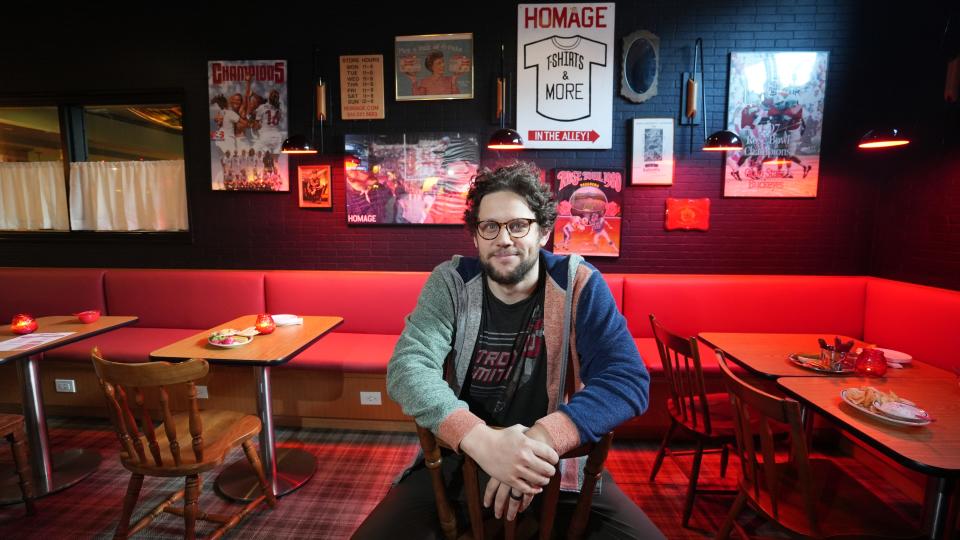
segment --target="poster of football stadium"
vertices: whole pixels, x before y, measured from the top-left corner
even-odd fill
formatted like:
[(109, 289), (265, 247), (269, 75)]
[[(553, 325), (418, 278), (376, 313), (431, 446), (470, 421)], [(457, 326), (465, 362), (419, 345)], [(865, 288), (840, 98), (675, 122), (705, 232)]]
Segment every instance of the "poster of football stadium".
[(555, 169), (554, 174), (556, 185), (558, 205), (558, 215), (554, 228), (554, 253), (559, 254), (577, 253), (584, 256), (617, 257), (620, 253), (620, 233), (621, 229), (624, 174), (622, 170), (585, 170)]
[(480, 149), (476, 134), (458, 133), (401, 133), (388, 135), (345, 135), (346, 212), (348, 224), (462, 224), (468, 189), (479, 168)]
[(816, 197), (820, 172), (820, 150), (823, 126), (824, 106), (828, 61), (828, 52), (732, 52), (731, 57), (727, 119), (727, 128), (738, 134), (745, 144), (742, 151), (727, 153), (724, 187), (724, 197)]
[(280, 153), (282, 143), (287, 137), (287, 66), (285, 60), (262, 60), (258, 61), (208, 61), (208, 72), (211, 168), (213, 190), (260, 191), (289, 191), (287, 156)]

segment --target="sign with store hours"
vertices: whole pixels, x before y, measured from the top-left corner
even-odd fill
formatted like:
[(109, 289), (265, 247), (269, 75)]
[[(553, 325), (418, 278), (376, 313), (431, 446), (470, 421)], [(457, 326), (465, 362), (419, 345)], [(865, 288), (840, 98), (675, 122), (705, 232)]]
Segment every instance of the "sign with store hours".
[(524, 148), (541, 149), (608, 149), (612, 147), (613, 70), (613, 52), (615, 3), (598, 3), (593, 4), (522, 4), (518, 6), (517, 89), (517, 130), (525, 140)]
[(349, 55), (340, 57), (341, 111), (342, 120), (368, 120), (385, 118), (383, 61), (383, 55)]

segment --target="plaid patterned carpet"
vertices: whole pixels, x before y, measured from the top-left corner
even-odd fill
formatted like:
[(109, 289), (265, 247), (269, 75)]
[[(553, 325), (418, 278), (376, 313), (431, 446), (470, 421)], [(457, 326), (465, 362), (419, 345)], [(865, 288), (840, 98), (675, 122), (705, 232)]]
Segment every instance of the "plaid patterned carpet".
[[(386, 492), (394, 476), (408, 464), (418, 450), (415, 433), (381, 433), (332, 430), (280, 429), (277, 434), (280, 446), (301, 447), (318, 456), (319, 466), (316, 476), (300, 490), (280, 500), (274, 511), (261, 507), (227, 535), (233, 538), (295, 539), (308, 538), (336, 539), (347, 538)], [(54, 419), (49, 425), (53, 450), (82, 447), (98, 450), (104, 459), (97, 471), (78, 485), (37, 502), (38, 516), (24, 518), (22, 505), (0, 507), (0, 539), (110, 538), (118, 522), (129, 473), (119, 464), (119, 446), (108, 423), (94, 420), (66, 422)], [(617, 441), (606, 464), (620, 486), (671, 539), (710, 539), (722, 522), (733, 500), (732, 496), (704, 496), (697, 499), (690, 529), (681, 528), (680, 522), (691, 456), (677, 456), (666, 459), (654, 485), (647, 481), (657, 446), (655, 442)], [(163, 500), (166, 495), (182, 486), (181, 481), (146, 478), (134, 519)], [(719, 478), (719, 454), (707, 454), (700, 475), (702, 487), (735, 488), (736, 464), (732, 459), (727, 480)], [(165, 513), (134, 538), (183, 538), (183, 519)], [(201, 509), (208, 512), (232, 512), (238, 507), (215, 494), (211, 474), (203, 482), (200, 500)], [(775, 537), (789, 537), (746, 510), (740, 521), (749, 530)], [(889, 487), (881, 495), (906, 515), (919, 516), (920, 507)], [(843, 463), (869, 485), (884, 485), (871, 472), (848, 459)], [(208, 535), (213, 525), (198, 521), (198, 535)], [(12, 461), (7, 444), (0, 451), (0, 463)], [(239, 450), (227, 462), (241, 457)]]

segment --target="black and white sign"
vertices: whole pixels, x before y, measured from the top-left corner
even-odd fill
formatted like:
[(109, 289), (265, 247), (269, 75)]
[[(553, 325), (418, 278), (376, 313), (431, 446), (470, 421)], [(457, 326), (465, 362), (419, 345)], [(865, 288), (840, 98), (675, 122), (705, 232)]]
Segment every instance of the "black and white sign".
[(612, 147), (613, 51), (615, 3), (594, 4), (522, 4), (518, 6), (518, 64), (517, 129), (525, 140), (525, 148), (560, 149), (608, 149)]

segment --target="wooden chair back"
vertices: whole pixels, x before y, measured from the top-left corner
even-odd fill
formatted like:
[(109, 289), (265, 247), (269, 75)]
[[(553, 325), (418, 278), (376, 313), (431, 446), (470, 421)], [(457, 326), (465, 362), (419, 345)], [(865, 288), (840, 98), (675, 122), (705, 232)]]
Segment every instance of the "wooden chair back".
[[(599, 479), (612, 442), (613, 433), (609, 432), (597, 442), (582, 445), (565, 453), (561, 458), (566, 459), (587, 456), (583, 484), (566, 536), (570, 539), (582, 538), (590, 513), (594, 490)], [(449, 448), (449, 446), (424, 427), (417, 425), (417, 431), (424, 453), (425, 463), (430, 472), (441, 526), (445, 537), (449, 540), (457, 539), (457, 524), (455, 514), (447, 496), (441, 470), (442, 460), (440, 447)], [(480, 540), (486, 538), (485, 526), (482, 516), (482, 495), (484, 487), (480, 485), (479, 467), (473, 459), (465, 455), (463, 469), (464, 487), (471, 529), (469, 538)], [(551, 538), (559, 499), (562, 474), (559, 466), (549, 484), (541, 494), (542, 498), (538, 532), (538, 537), (542, 540)], [(512, 540), (516, 533), (517, 522), (521, 516), (513, 521), (502, 520), (505, 540)]]
[[(208, 373), (210, 367), (205, 359), (192, 359), (182, 363), (154, 362), (137, 364), (115, 363), (104, 359), (96, 347), (92, 352), (93, 364), (105, 395), (112, 422), (119, 441), (129, 460), (138, 460), (140, 465), (169, 466), (180, 466), (183, 462), (180, 442), (171, 410), (168, 385), (186, 384), (189, 405), (189, 427), (192, 449), (196, 462), (203, 462), (203, 430), (198, 401), (195, 381)], [(173, 463), (164, 463), (154, 427), (154, 421), (145, 400), (143, 389), (155, 387), (159, 389), (160, 414)], [(134, 405), (140, 410), (140, 425), (138, 426), (134, 412)], [(147, 440), (147, 449), (143, 447), (142, 438)]]
[(685, 425), (708, 435), (712, 435), (711, 419), (699, 353), (699, 348), (696, 337), (685, 338), (669, 331), (655, 318), (654, 314), (650, 314), (651, 323), (665, 377), (667, 381), (674, 408), (673, 412)]
[[(779, 508), (783, 493), (780, 487), (783, 475), (789, 474), (794, 480), (790, 483), (799, 486), (802, 499), (802, 511), (806, 518), (811, 531), (818, 531), (812, 469), (801, 414), (800, 405), (797, 401), (772, 395), (754, 387), (741, 379), (731, 371), (722, 350), (716, 349), (716, 355), (733, 405), (737, 452), (741, 468), (739, 488), (750, 499), (754, 506), (763, 510), (772, 520), (779, 521)], [(773, 422), (786, 425), (789, 431), (790, 449), (789, 458), (783, 458), (778, 466), (774, 435)]]

